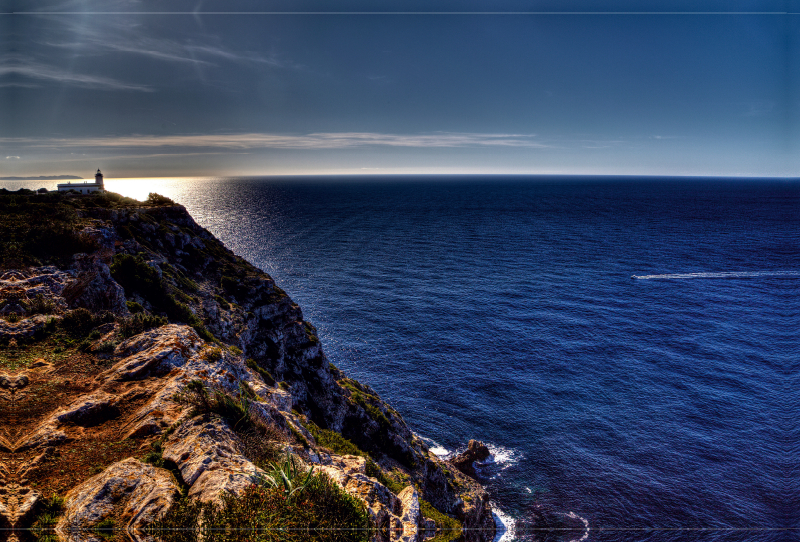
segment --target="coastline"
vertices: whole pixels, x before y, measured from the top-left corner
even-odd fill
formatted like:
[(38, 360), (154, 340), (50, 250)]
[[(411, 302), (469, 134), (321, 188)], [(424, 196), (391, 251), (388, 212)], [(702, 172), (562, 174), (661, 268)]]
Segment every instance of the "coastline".
[[(70, 379), (59, 402), (40, 418), (34, 430), (20, 435), (5, 429), (3, 462), (23, 463), (23, 470), (6, 468), (6, 477), (17, 495), (31, 495), (25, 513), (16, 502), (7, 501), (7, 523), (20, 529), (35, 521), (47, 488), (43, 474), (64, 443), (88, 443), (108, 425), (139, 451), (158, 442), (164, 459), (187, 442), (203, 443), (208, 435), (193, 429), (197, 422), (191, 410), (173, 400), (188, 382), (198, 379), (236, 398), (244, 385), (256, 392), (249, 405), (265, 423), (282, 433), (282, 448), (324, 472), (367, 505), (372, 520), (398, 526), (406, 540), (421, 540), (432, 519), (419, 511), (424, 500), (431, 509), (460, 520), (468, 540), (493, 540), (494, 527), (487, 495), (475, 481), (443, 463), (408, 429), (401, 417), (370, 388), (346, 377), (326, 360), (314, 328), (303, 320), (301, 311), (271, 278), (228, 250), (190, 217), (184, 208), (162, 198), (145, 205), (108, 195), (71, 201), (77, 215), (72, 237), (94, 249), (62, 256), (62, 265), (26, 266), (43, 255), (12, 254), (21, 265), (4, 273), (2, 282), (9, 308), (14, 301), (20, 307), (4, 338), (18, 363), (3, 367), (15, 384), (4, 398), (25, 396), (63, 370), (70, 355), (98, 366), (81, 379)], [(81, 308), (108, 321), (89, 329), (79, 351), (69, 346), (56, 356), (48, 349), (48, 325), (58, 330), (65, 317)], [(77, 483), (59, 485), (66, 490), (66, 511), (59, 523), (61, 531), (77, 521), (86, 529), (85, 515), (94, 485), (127, 460), (118, 452), (119, 460)], [(234, 494), (253, 481), (257, 467), (241, 452), (236, 460), (210, 459), (238, 472), (232, 486), (204, 482), (196, 489), (201, 472), (187, 488), (191, 497), (214, 502), (223, 490)], [(118, 341), (120, 324), (137, 314), (165, 315), (168, 325), (141, 331)], [(171, 499), (165, 496), (161, 507), (144, 520), (130, 518), (115, 508), (115, 519), (135, 533), (165, 514)], [(49, 305), (41, 315), (29, 314), (30, 299), (40, 295)], [(187, 483), (194, 460), (178, 455), (175, 462)], [(334, 450), (333, 433), (350, 445), (355, 454)], [(232, 427), (221, 427), (214, 438), (225, 440)], [(37, 348), (39, 358), (28, 362), (26, 355)], [(75, 504), (81, 494), (85, 507)], [(398, 489), (391, 492), (381, 480)], [(95, 525), (111, 516), (95, 518)], [(26, 485), (38, 479), (38, 488)]]

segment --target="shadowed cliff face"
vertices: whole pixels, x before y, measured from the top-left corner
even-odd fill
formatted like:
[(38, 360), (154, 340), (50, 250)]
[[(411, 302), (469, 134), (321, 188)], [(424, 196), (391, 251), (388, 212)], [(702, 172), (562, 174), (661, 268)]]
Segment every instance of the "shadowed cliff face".
[[(314, 327), (303, 319), (302, 312), (270, 277), (230, 251), (191, 218), (183, 207), (157, 200), (161, 205), (144, 205), (113, 195), (77, 198), (17, 196), (15, 220), (28, 220), (51, 204), (64, 218), (54, 226), (69, 243), (48, 254), (45, 227), (37, 245), (6, 247), (0, 294), (0, 418), (0, 427), (0, 523), (20, 529), (32, 525), (47, 510), (57, 510), (59, 536), (68, 537), (70, 528), (88, 529), (111, 519), (135, 536), (174, 506), (182, 490), (197, 502), (219, 502), (223, 494), (239, 495), (263, 476), (266, 460), (289, 450), (305, 464), (314, 464), (367, 506), (375, 540), (424, 540), (426, 517), (444, 527), (448, 515), (462, 522), (467, 540), (492, 540), (494, 527), (487, 495), (475, 481), (434, 457), (394, 410), (370, 388), (346, 377), (327, 361)], [(201, 388), (244, 403), (251, 425), (203, 411), (186, 397)], [(67, 498), (60, 508), (47, 503), (52, 494)], [(0, 226), (13, 239), (15, 225), (6, 222)]]

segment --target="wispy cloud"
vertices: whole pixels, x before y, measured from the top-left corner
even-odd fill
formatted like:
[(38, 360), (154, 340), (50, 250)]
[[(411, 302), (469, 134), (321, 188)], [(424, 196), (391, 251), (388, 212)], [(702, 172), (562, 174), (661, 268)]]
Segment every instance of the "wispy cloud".
[(40, 148), (92, 147), (96, 148), (191, 147), (241, 149), (277, 148), (288, 149), (339, 149), (369, 146), (435, 148), (480, 147), (507, 147), (546, 148), (551, 146), (536, 140), (534, 134), (509, 134), (455, 133), (443, 132), (423, 134), (389, 134), (365, 132), (342, 132), (338, 133), (314, 133), (303, 135), (292, 135), (257, 133), (214, 135), (169, 135), (161, 136), (139, 135), (116, 137), (84, 138), (15, 139), (14, 143)]
[(104, 25), (92, 26), (69, 21), (62, 21), (69, 37), (62, 39), (49, 39), (42, 42), (44, 45), (71, 50), (73, 54), (96, 55), (105, 52), (136, 54), (158, 60), (196, 65), (215, 65), (215, 61), (262, 64), (277, 67), (288, 67), (290, 63), (283, 61), (274, 53), (265, 54), (248, 51), (233, 51), (223, 46), (214, 36), (204, 35), (199, 37), (200, 41), (179, 41), (175, 39), (145, 35), (139, 25), (133, 23), (127, 18), (123, 20), (106, 20)]
[[(61, 83), (85, 88), (105, 90), (130, 90), (150, 92), (153, 88), (143, 85), (133, 84), (102, 76), (87, 74), (75, 73), (65, 69), (14, 56), (9, 55), (0, 59), (0, 78), (14, 76), (39, 80), (60, 82)], [(5, 81), (0, 83), (5, 86), (31, 86), (25, 82)]]

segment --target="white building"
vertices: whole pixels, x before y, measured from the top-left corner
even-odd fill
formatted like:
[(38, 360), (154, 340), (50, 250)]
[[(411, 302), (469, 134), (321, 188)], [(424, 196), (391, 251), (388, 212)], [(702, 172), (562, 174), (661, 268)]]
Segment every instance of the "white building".
[(59, 183), (57, 186), (59, 192), (75, 191), (81, 194), (88, 194), (94, 192), (104, 192), (104, 184), (103, 175), (99, 168), (95, 176), (95, 183), (89, 183), (85, 181), (81, 183)]

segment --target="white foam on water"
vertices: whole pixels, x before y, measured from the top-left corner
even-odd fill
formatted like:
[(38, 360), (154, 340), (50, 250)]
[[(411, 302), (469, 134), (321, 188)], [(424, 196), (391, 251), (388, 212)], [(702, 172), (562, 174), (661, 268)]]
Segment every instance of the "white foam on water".
[(800, 277), (800, 271), (736, 271), (732, 272), (711, 272), (689, 273), (666, 274), (648, 275), (632, 275), (631, 278), (641, 280), (666, 279), (730, 278), (752, 278), (765, 277), (769, 278), (794, 277)]
[(480, 472), (482, 468), (493, 467), (498, 471), (502, 471), (517, 463), (523, 455), (518, 451), (500, 446), (496, 446), (492, 444), (486, 444), (489, 450), (491, 455), (485, 460), (481, 462), (476, 461), (474, 464), (475, 468)]
[(440, 459), (446, 459), (453, 455), (453, 452), (449, 450), (442, 446), (434, 440), (430, 438), (413, 433), (427, 445), (429, 450)]
[(493, 511), (492, 515), (495, 522), (496, 533), (493, 542), (510, 542), (514, 537), (514, 532), (515, 520), (499, 509), (495, 503), (490, 502)]
[(570, 512), (564, 515), (572, 519), (576, 519), (582, 521), (584, 525), (584, 531), (583, 535), (579, 538), (572, 539), (570, 542), (583, 542), (588, 539), (590, 531), (589, 523), (587, 519), (584, 518), (573, 512)]

